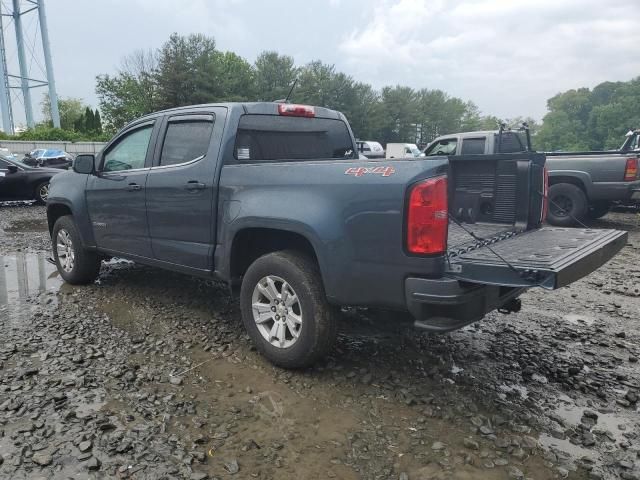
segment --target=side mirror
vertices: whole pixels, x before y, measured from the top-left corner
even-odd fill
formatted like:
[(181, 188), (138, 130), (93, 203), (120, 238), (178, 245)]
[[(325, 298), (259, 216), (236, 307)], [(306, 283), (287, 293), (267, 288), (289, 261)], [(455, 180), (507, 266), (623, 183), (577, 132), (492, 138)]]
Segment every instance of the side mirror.
[(9, 174), (14, 174), (18, 172), (18, 167), (15, 165), (8, 165), (7, 169)]
[(95, 156), (92, 154), (81, 154), (77, 155), (73, 163), (73, 168), (74, 172), (82, 174), (93, 174), (95, 170)]

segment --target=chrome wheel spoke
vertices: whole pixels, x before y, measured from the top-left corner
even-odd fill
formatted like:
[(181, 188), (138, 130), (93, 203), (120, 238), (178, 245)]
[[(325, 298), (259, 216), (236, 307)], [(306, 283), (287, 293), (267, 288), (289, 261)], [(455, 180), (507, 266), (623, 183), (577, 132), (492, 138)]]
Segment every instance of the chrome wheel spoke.
[(296, 294), (294, 293), (292, 294), (287, 296), (286, 300), (285, 301), (285, 305), (289, 308), (291, 308), (294, 304), (298, 302), (298, 299)]
[(57, 233), (56, 244), (56, 252), (60, 266), (65, 272), (69, 272), (73, 270), (75, 262), (75, 250), (69, 233), (66, 230), (62, 229)]
[(257, 288), (260, 292), (267, 300), (271, 301), (275, 300), (275, 297), (269, 289), (269, 288), (261, 284), (257, 284)]
[(295, 323), (291, 318), (287, 317), (286, 322), (286, 324), (290, 333), (292, 337), (297, 338), (298, 338), (299, 334), (299, 330), (297, 328), (298, 324)]
[(269, 293), (270, 297), (268, 298), (273, 299), (274, 299), (278, 298), (279, 294), (278, 290), (273, 279), (271, 277), (267, 277), (266, 281), (267, 285), (266, 284), (266, 289)]

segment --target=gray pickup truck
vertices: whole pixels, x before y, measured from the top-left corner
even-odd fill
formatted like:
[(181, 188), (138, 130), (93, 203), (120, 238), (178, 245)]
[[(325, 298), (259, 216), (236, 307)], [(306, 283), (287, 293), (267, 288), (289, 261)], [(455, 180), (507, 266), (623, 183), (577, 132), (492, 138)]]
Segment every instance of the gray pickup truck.
[[(638, 159), (640, 148), (640, 131), (636, 130), (628, 133), (620, 150), (583, 152), (558, 152), (546, 153), (546, 162), (549, 178), (549, 208), (547, 219), (550, 224), (560, 226), (573, 226), (588, 217), (593, 219), (603, 217), (615, 202), (627, 204), (640, 201), (640, 179)], [(498, 152), (514, 152), (531, 150), (528, 142), (518, 133), (510, 131), (476, 131), (442, 136), (435, 139), (424, 151), (427, 156), (447, 155), (490, 154)]]
[(340, 306), (359, 306), (412, 313), (416, 327), (437, 333), (465, 326), (495, 309), (507, 312), (519, 309), (518, 296), (529, 287), (560, 288), (599, 268), (627, 243), (625, 231), (541, 227), (545, 209), (544, 155), (530, 152), (484, 156), (445, 156), (377, 161), (359, 158), (351, 128), (342, 114), (325, 108), (277, 103), (248, 103), (192, 106), (155, 113), (136, 120), (119, 132), (98, 155), (78, 155), (72, 170), (52, 178), (47, 211), (55, 261), (62, 278), (75, 285), (94, 281), (102, 259), (116, 256), (173, 271), (224, 281), (238, 294), (244, 326), (259, 350), (274, 364), (291, 368), (307, 366), (326, 353), (334, 341)]

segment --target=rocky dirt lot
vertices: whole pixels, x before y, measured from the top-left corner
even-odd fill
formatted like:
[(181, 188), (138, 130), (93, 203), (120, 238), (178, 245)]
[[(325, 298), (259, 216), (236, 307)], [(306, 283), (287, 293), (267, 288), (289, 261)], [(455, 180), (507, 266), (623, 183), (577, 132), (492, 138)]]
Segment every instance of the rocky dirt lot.
[(287, 371), (272, 367), (255, 352), (241, 328), (238, 307), (224, 286), (116, 260), (103, 265), (99, 281), (83, 288), (63, 284), (49, 261), (45, 213), (42, 207), (16, 204), (0, 206), (0, 478), (5, 479), (233, 479), (465, 479), (640, 478), (640, 418), (637, 405), (640, 376), (640, 216), (613, 212), (594, 226), (630, 230), (630, 244), (609, 264), (582, 281), (556, 292), (535, 290), (524, 295), (522, 312), (506, 316), (496, 313), (481, 322), (446, 336), (418, 333), (398, 315), (345, 310), (338, 345), (327, 360), (307, 371)]

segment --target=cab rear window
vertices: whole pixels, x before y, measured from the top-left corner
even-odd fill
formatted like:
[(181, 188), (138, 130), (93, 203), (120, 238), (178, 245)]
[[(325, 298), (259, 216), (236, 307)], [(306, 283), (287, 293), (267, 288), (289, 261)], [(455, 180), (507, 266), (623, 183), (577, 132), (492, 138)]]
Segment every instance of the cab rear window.
[(357, 153), (354, 148), (351, 136), (345, 122), (341, 120), (321, 118), (310, 118), (264, 115), (245, 115), (240, 118), (235, 147), (235, 158), (240, 162), (246, 163), (330, 159), (350, 159), (357, 158)]

